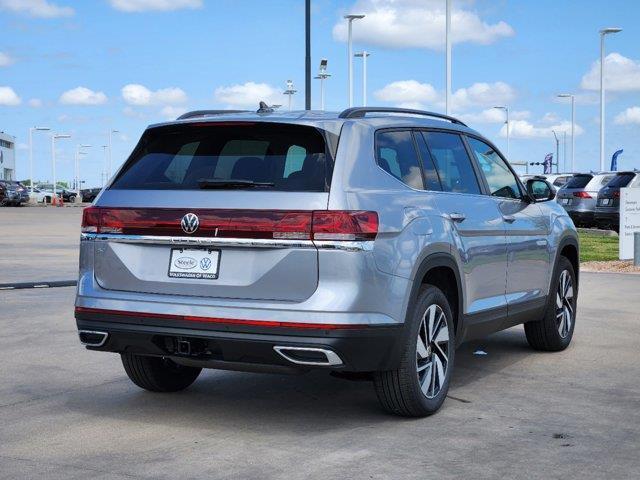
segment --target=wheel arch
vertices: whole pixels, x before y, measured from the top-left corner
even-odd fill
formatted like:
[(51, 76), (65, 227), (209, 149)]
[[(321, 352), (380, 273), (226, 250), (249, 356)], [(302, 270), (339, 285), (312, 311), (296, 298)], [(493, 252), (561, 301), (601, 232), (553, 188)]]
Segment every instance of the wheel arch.
[(580, 268), (579, 251), (579, 246), (578, 239), (573, 236), (566, 236), (560, 240), (556, 253), (554, 263), (554, 270), (556, 269), (561, 255), (569, 260), (573, 267), (576, 279), (576, 283), (579, 287), (579, 272)]

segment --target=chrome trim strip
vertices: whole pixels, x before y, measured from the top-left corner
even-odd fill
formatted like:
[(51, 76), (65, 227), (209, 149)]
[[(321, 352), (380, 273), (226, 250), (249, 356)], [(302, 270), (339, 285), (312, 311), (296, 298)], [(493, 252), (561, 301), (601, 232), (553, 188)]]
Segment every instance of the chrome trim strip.
[[(277, 346), (272, 347), (277, 353), (290, 362), (301, 365), (318, 366), (338, 366), (344, 364), (337, 354), (331, 350), (321, 348), (299, 347)], [(319, 362), (299, 360), (290, 357), (283, 351), (287, 351), (314, 352), (323, 353), (328, 361), (325, 362)]]
[(319, 241), (288, 239), (255, 239), (208, 237), (182, 237), (139, 235), (132, 235), (97, 233), (81, 233), (81, 241), (106, 241), (119, 243), (165, 245), (178, 246), (182, 245), (187, 246), (242, 247), (271, 248), (311, 248), (315, 247), (320, 249), (350, 251), (373, 251), (374, 241), (335, 241), (325, 240)]
[(312, 240), (261, 239), (226, 238), (206, 237), (181, 237), (159, 236), (135, 235), (110, 234), (94, 233), (81, 233), (81, 240), (92, 241), (99, 240), (120, 243), (139, 244), (199, 246), (240, 247), (284, 248), (314, 248)]
[[(102, 347), (106, 342), (108, 338), (109, 334), (106, 332), (95, 331), (85, 330), (79, 330), (78, 333), (81, 344), (85, 346), (98, 347)], [(101, 342), (97, 343), (90, 343), (84, 342), (80, 336), (82, 333), (87, 334), (103, 335), (103, 338)]]

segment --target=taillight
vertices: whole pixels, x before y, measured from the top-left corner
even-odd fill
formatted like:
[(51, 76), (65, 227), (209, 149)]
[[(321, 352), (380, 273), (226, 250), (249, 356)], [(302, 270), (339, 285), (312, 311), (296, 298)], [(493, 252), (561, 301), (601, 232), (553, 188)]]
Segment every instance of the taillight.
[(334, 240), (343, 241), (372, 240), (376, 237), (378, 230), (378, 216), (376, 212), (366, 211), (315, 211), (313, 214), (313, 238), (316, 240)]
[[(374, 239), (378, 230), (378, 213), (363, 211), (312, 211), (218, 210), (147, 209), (121, 208), (87, 207), (83, 212), (82, 233), (89, 233), (168, 236), (185, 236), (229, 238), (312, 240), (335, 240), (339, 241), (368, 240)], [(191, 234), (186, 234), (180, 224), (185, 213), (193, 213), (198, 216), (198, 228)]]
[(573, 196), (576, 197), (581, 198), (588, 199), (592, 198), (591, 194), (590, 196), (586, 191), (580, 191), (576, 192), (573, 192)]
[(613, 193), (613, 198), (620, 198), (620, 191), (618, 190), (614, 192)]

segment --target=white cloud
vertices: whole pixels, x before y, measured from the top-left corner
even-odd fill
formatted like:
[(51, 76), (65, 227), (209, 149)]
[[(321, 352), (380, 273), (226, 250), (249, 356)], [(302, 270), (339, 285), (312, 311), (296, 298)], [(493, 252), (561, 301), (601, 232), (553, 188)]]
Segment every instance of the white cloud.
[(60, 103), (66, 105), (83, 105), (87, 106), (94, 105), (100, 105), (107, 102), (107, 96), (102, 92), (97, 92), (85, 87), (80, 86), (67, 91), (62, 94), (59, 100)]
[(0, 67), (6, 67), (11, 65), (16, 62), (15, 61), (9, 54), (2, 52), (0, 52)]
[[(605, 57), (605, 88), (610, 91), (635, 91), (640, 90), (640, 62), (628, 58), (614, 52)], [(600, 86), (600, 60), (592, 63), (590, 70), (582, 77), (581, 88), (588, 90), (599, 90)]]
[(203, 0), (109, 0), (112, 7), (118, 10), (125, 12), (163, 11), (169, 11), (183, 9), (200, 9), (203, 5)]
[(39, 108), (43, 106), (43, 103), (41, 99), (35, 98), (33, 98), (28, 101), (28, 105), (33, 108)]
[[(407, 108), (422, 108), (426, 105), (434, 105), (440, 108), (444, 105), (444, 93), (437, 91), (431, 84), (419, 82), (415, 80), (402, 80), (393, 82), (374, 92), (374, 96), (379, 100)], [(452, 93), (452, 106), (454, 111), (463, 111), (473, 107), (481, 107), (501, 105), (507, 105), (515, 99), (515, 91), (511, 86), (503, 82), (487, 83), (482, 82), (473, 84), (469, 87), (459, 89)]]
[(161, 109), (160, 114), (164, 117), (170, 120), (174, 120), (175, 119), (187, 111), (187, 109), (183, 107), (179, 107), (168, 105)]
[[(477, 123), (481, 124), (494, 123), (504, 123), (506, 120), (506, 116), (503, 110), (493, 108), (489, 108), (477, 113), (469, 113), (457, 115), (457, 117), (466, 123), (471, 124)], [(510, 123), (516, 120), (522, 120), (530, 117), (530, 111), (509, 111)]]
[[(517, 138), (527, 139), (540, 138), (549, 138), (553, 139), (553, 131), (555, 130), (556, 134), (561, 135), (564, 131), (570, 136), (571, 128), (571, 121), (564, 120), (554, 125), (535, 125), (526, 120), (510, 120), (510, 138)], [(584, 133), (584, 129), (580, 125), (576, 124), (575, 127), (575, 135), (578, 136)], [(500, 137), (506, 137), (506, 124), (500, 130)]]
[(21, 103), (21, 99), (11, 87), (5, 86), (0, 86), (0, 106), (16, 106)]
[(272, 86), (265, 83), (245, 82), (247, 83), (219, 87), (214, 90), (214, 97), (216, 101), (227, 106), (243, 108), (257, 108), (260, 101), (264, 101), (268, 104), (283, 104), (284, 100), (280, 90)]
[(186, 103), (189, 100), (186, 94), (182, 89), (175, 87), (170, 87), (153, 91), (142, 85), (138, 84), (128, 84), (122, 88), (121, 93), (124, 100), (127, 104), (137, 106), (166, 105), (178, 105)]
[(75, 12), (73, 8), (66, 6), (60, 6), (47, 0), (0, 0), (0, 7), (1, 9), (23, 14), (33, 17), (44, 18), (52, 18), (73, 16)]
[[(355, 41), (384, 47), (397, 48), (417, 47), (440, 50), (444, 48), (445, 30), (445, 0), (359, 0), (347, 11), (367, 15), (364, 19), (354, 21), (353, 36)], [(462, 9), (457, 1), (452, 8), (452, 43), (470, 42), (481, 44), (490, 44), (501, 38), (514, 35), (514, 29), (503, 21), (492, 24), (483, 21), (475, 11)], [(341, 19), (333, 28), (333, 38), (340, 41), (347, 41), (347, 20)]]
[(616, 116), (614, 122), (619, 125), (636, 124), (640, 124), (640, 106), (634, 106), (628, 108)]

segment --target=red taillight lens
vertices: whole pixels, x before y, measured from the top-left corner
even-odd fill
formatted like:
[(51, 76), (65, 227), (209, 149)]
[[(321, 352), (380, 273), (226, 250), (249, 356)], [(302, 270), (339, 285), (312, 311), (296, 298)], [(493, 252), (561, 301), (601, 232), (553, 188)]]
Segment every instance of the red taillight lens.
[(589, 199), (593, 197), (586, 192), (584, 191), (579, 191), (577, 192), (573, 192), (573, 196), (575, 197)]
[(615, 191), (613, 194), (613, 198), (620, 198), (620, 191), (618, 190), (619, 191)]
[[(268, 239), (327, 240), (370, 240), (375, 238), (378, 228), (378, 217), (375, 212), (357, 211), (313, 211), (217, 210), (190, 210), (199, 218), (199, 226), (192, 236), (201, 237)], [(91, 233), (168, 236), (188, 236), (182, 229), (181, 224), (182, 217), (190, 211), (179, 209), (139, 209), (88, 207), (83, 211), (82, 232)]]
[(315, 211), (313, 214), (313, 238), (316, 240), (342, 240), (346, 241), (363, 240), (372, 240), (376, 237), (378, 230), (378, 216), (376, 212), (364, 211)]

